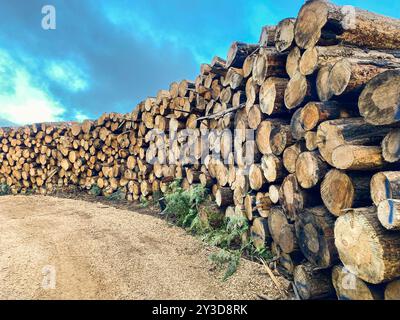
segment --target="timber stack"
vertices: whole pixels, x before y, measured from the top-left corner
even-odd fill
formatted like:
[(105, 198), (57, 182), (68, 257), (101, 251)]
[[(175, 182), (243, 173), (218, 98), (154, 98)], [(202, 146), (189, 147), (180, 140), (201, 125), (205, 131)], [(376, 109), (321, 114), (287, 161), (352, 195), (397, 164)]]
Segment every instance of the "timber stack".
[(198, 184), (210, 189), (217, 206), (228, 218), (234, 216), (245, 217), (251, 225), (249, 235), (258, 249), (270, 248), (275, 257), (272, 267), (293, 280), (301, 299), (321, 299), (336, 296), (340, 299), (400, 299), (400, 21), (356, 8), (338, 6), (328, 1), (310, 0), (303, 5), (297, 17), (282, 20), (277, 26), (267, 26), (262, 29), (259, 44), (233, 43), (226, 58), (215, 57), (211, 62), (201, 65), (200, 73), (194, 81), (173, 82), (170, 87), (143, 101), (129, 114), (105, 114), (97, 120), (80, 123), (48, 123), (15, 128), (0, 128), (0, 184), (7, 184), (14, 194), (32, 192), (50, 194), (59, 188), (72, 185), (91, 190), (95, 185), (105, 196), (118, 192), (127, 200), (134, 201), (166, 192), (170, 181), (181, 179), (183, 189)]

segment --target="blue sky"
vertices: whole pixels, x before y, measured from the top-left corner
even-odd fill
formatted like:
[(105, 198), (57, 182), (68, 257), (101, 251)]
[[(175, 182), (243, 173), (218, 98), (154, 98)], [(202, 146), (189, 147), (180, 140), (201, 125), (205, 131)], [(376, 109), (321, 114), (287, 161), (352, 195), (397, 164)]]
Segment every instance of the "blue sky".
[[(276, 24), (281, 18), (296, 16), (304, 0), (168, 0), (63, 0), (0, 0), (0, 122), (0, 126), (48, 121), (79, 120), (98, 117), (102, 112), (130, 112), (140, 100), (148, 96), (154, 96), (160, 88), (168, 88), (170, 82), (185, 79), (194, 79), (198, 72), (200, 63), (210, 61), (215, 54), (225, 57), (230, 44), (236, 40), (252, 43), (257, 42), (262, 25)], [(400, 18), (400, 1), (351, 0), (334, 2), (343, 5), (354, 5), (383, 14)], [(48, 4), (56, 7), (57, 30), (45, 30), (41, 29), (42, 7)]]

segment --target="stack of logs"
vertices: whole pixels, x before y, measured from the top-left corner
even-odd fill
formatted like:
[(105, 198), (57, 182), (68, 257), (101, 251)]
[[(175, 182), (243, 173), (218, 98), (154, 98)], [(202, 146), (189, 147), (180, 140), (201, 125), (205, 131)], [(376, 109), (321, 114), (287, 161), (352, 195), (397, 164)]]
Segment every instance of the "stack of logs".
[[(9, 185), (13, 193), (39, 192), (47, 194), (65, 186), (74, 185), (89, 189), (95, 185), (107, 196), (119, 191), (127, 200), (137, 200), (167, 191), (168, 183), (180, 177), (184, 189), (199, 183), (211, 190), (217, 204), (227, 217), (238, 216), (247, 217), (251, 226), (249, 235), (257, 248), (270, 247), (276, 259), (273, 266), (283, 274), (294, 279), (295, 287), (302, 299), (330, 298), (336, 294), (339, 299), (400, 299), (400, 120), (400, 21), (355, 8), (338, 6), (326, 1), (306, 1), (296, 18), (285, 19), (276, 26), (264, 27), (258, 44), (233, 43), (225, 60), (216, 56), (210, 64), (203, 64), (196, 80), (170, 84), (169, 90), (160, 90), (156, 97), (146, 99), (129, 114), (106, 114), (96, 121), (86, 121), (82, 123), (44, 124), (15, 128), (0, 128), (0, 183)], [(204, 136), (209, 148), (204, 148)]]

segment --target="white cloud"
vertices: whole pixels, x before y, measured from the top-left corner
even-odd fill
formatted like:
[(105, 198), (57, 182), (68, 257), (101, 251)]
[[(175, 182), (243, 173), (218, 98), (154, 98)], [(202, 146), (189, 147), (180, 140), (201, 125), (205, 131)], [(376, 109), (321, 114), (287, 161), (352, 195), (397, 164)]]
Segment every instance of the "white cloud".
[(87, 89), (89, 85), (86, 77), (82, 70), (78, 68), (75, 64), (69, 61), (52, 61), (46, 71), (47, 76), (52, 80), (66, 88), (68, 90), (74, 92), (83, 91)]
[(0, 51), (0, 118), (19, 125), (31, 123), (44, 122), (60, 121), (65, 110), (61, 104), (53, 99), (46, 89), (39, 86), (33, 82), (29, 73), (25, 68), (17, 63), (4, 51)]

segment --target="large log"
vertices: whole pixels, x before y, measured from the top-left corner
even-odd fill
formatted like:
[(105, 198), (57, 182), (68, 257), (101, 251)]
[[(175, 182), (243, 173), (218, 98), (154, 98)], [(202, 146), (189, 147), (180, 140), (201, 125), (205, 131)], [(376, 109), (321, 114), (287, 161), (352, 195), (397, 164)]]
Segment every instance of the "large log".
[(282, 78), (270, 77), (261, 85), (259, 93), (260, 108), (262, 112), (268, 115), (282, 114), (287, 112), (284, 102), (284, 94), (288, 83), (288, 79)]
[(369, 123), (376, 125), (382, 125), (391, 124), (400, 121), (400, 70), (389, 70), (378, 75), (371, 80), (365, 87), (360, 96), (358, 105), (359, 107), (360, 113), (365, 119)]
[(370, 205), (371, 203), (369, 192), (369, 187), (371, 175), (350, 173), (345, 173), (339, 170), (331, 169), (326, 175), (321, 184), (321, 197), (323, 202), (327, 208), (333, 215), (340, 216), (344, 214), (343, 210), (355, 207)]
[(355, 113), (351, 109), (352, 107), (345, 104), (334, 101), (328, 101), (326, 102), (310, 102), (302, 108), (298, 109), (292, 117), (291, 122), (291, 129), (293, 137), (298, 140), (304, 138), (306, 132), (314, 129), (321, 123), (327, 120), (331, 120), (341, 118), (346, 118)]
[(381, 147), (377, 146), (361, 146), (347, 145), (343, 145), (334, 149), (332, 154), (332, 158), (333, 166), (339, 169), (346, 170), (364, 170), (362, 171), (378, 170), (384, 168), (386, 164), (387, 164), (383, 158), (382, 151)]
[(244, 62), (247, 56), (248, 56), (256, 51), (259, 47), (258, 45), (254, 44), (248, 44), (240, 42), (234, 42), (231, 46), (228, 52), (226, 63), (225, 67), (228, 68), (232, 67), (237, 68), (242, 68)]
[(297, 18), (295, 29), (295, 41), (298, 46), (305, 49), (311, 48), (317, 44), (322, 39), (326, 39), (333, 43), (340, 43), (373, 49), (400, 49), (400, 39), (397, 37), (400, 32), (400, 20), (383, 16), (350, 6), (338, 6), (333, 4), (328, 1), (316, 0), (312, 1), (307, 1), (302, 7)]
[(339, 146), (348, 144), (351, 145), (378, 145), (390, 130), (390, 128), (384, 127), (376, 127), (368, 124), (361, 118), (343, 118), (345, 119), (330, 120), (323, 123), (319, 126), (317, 134), (318, 136), (318, 147), (322, 156), (329, 164), (333, 166), (332, 153)]
[(259, 218), (254, 219), (253, 223), (250, 229), (251, 238), (254, 245), (257, 249), (261, 249), (265, 248), (266, 244), (270, 243), (271, 239), (268, 228), (268, 220), (264, 218), (261, 217)]
[(304, 208), (317, 205), (320, 201), (319, 194), (313, 190), (303, 190), (300, 186), (294, 174), (291, 174), (286, 177), (282, 183), (280, 190), (280, 202), (289, 220), (294, 221), (298, 215)]
[(318, 270), (310, 264), (304, 264), (296, 267), (294, 271), (294, 283), (301, 298), (305, 300), (314, 300), (330, 298), (334, 294), (334, 290), (329, 272), (325, 270)]
[(309, 189), (316, 186), (323, 178), (327, 172), (329, 168), (327, 163), (322, 159), (318, 151), (312, 152), (305, 152), (300, 154), (297, 159), (296, 164), (296, 177), (302, 188)]
[(306, 50), (302, 56), (299, 65), (300, 72), (304, 75), (311, 75), (316, 71), (328, 65), (332, 65), (345, 58), (351, 61), (361, 61), (366, 64), (371, 63), (375, 63), (378, 65), (382, 65), (386, 62), (394, 61), (398, 61), (397, 57), (398, 53), (390, 51), (385, 52), (365, 49), (358, 48), (351, 46), (318, 46), (316, 47), (312, 47)]
[(315, 265), (321, 268), (327, 268), (335, 264), (338, 259), (338, 254), (334, 242), (335, 242), (333, 228), (334, 230), (335, 219), (325, 207), (316, 207), (312, 208), (308, 208), (299, 213), (295, 224), (299, 247), (306, 258)]
[(383, 300), (383, 290), (382, 286), (376, 285), (372, 285), (365, 282), (353, 274), (349, 272), (346, 268), (341, 265), (333, 266), (332, 273), (332, 279), (333, 285), (335, 289), (338, 300)]
[(378, 284), (383, 282), (392, 280), (400, 276), (400, 264), (398, 263), (400, 256), (400, 238), (399, 234), (389, 231), (382, 227), (377, 217), (376, 207), (354, 209), (339, 217), (335, 225), (335, 244), (338, 250), (340, 258), (344, 265), (349, 271), (365, 281), (374, 284)]
[(316, 97), (315, 91), (315, 87), (312, 81), (308, 79), (299, 72), (297, 70), (294, 74), (289, 81), (285, 91), (285, 98), (284, 96), (285, 105), (289, 110), (294, 109), (311, 100)]

